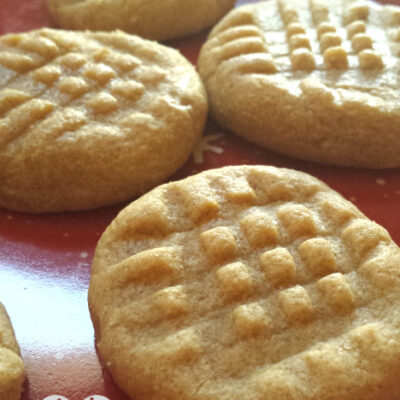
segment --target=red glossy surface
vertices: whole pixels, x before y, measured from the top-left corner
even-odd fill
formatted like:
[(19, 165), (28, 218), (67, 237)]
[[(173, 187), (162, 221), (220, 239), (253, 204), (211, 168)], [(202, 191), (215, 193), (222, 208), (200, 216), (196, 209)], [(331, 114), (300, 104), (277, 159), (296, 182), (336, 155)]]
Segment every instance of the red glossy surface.
[[(103, 371), (95, 350), (93, 331), (87, 307), (87, 288), (90, 275), (90, 263), (96, 243), (101, 233), (124, 205), (87, 212), (66, 213), (54, 215), (29, 215), (0, 210), (0, 299), (6, 306), (11, 316), (27, 368), (28, 378), (26, 382), (23, 400), (84, 400), (127, 400), (127, 396), (118, 389), (108, 374)], [(366, 214), (388, 229), (395, 241), (400, 245), (400, 170), (376, 171), (329, 167), (293, 160), (255, 147), (234, 136), (224, 133), (221, 129), (210, 123), (207, 128), (207, 135), (188, 162), (173, 178), (179, 178), (205, 169), (231, 164), (254, 163), (269, 164), (299, 169), (317, 176), (352, 201)], [(20, 31), (52, 25), (41, 0), (0, 0), (0, 33)], [(196, 60), (199, 47), (205, 38), (205, 34), (169, 43), (181, 50), (192, 62)]]

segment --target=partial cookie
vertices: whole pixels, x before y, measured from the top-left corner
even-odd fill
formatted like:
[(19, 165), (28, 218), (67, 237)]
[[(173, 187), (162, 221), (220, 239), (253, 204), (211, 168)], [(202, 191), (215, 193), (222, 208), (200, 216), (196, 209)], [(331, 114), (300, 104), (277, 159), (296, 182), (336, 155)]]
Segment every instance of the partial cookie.
[(400, 394), (399, 368), (400, 364), (400, 250), (383, 228), (366, 218), (358, 209), (320, 181), (308, 175), (291, 170), (260, 166), (237, 166), (213, 170), (156, 188), (125, 208), (103, 234), (95, 253), (89, 292), (89, 303), (102, 361), (118, 383), (134, 400), (288, 400), (396, 400)]
[(400, 109), (398, 64), (400, 53), (400, 7), (384, 6), (368, 1), (338, 0), (271, 0), (241, 7), (230, 12), (213, 30), (203, 48), (199, 60), (199, 70), (209, 95), (212, 115), (223, 126), (254, 143), (275, 151), (298, 158), (329, 164), (375, 168), (390, 168), (400, 166)]
[(142, 193), (160, 183), (173, 173), (186, 161), (202, 132), (207, 112), (207, 101), (203, 86), (193, 66), (177, 51), (143, 39), (120, 32), (105, 33), (73, 32), (58, 30), (42, 29), (31, 33), (5, 35), (0, 40), (0, 206), (20, 211), (37, 212), (89, 209), (127, 200)]
[(133, 0), (123, 1), (107, 0), (103, 1), (93, 0), (47, 0), (47, 5), (51, 16), (62, 28), (75, 29), (108, 30), (119, 29), (151, 39), (164, 40), (178, 38), (199, 32), (214, 25), (220, 18), (234, 6), (236, 0)]
[(22, 392), (22, 387), (25, 377), (25, 370), (23, 362), (20, 356), (20, 351), (11, 323), (4, 306), (0, 302), (0, 400), (19, 400)]

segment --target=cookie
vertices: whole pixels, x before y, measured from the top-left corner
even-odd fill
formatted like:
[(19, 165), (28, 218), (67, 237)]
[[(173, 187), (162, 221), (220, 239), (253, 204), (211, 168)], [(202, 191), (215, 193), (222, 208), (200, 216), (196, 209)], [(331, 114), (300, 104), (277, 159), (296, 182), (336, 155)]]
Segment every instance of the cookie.
[(398, 371), (400, 367), (400, 250), (384, 229), (364, 216), (358, 209), (320, 181), (304, 173), (264, 166), (238, 166), (206, 171), (180, 181), (160, 186), (134, 202), (122, 211), (103, 234), (95, 252), (89, 291), (89, 303), (101, 358), (117, 383), (135, 400), (244, 400), (318, 400), (322, 399), (395, 400), (400, 393)]
[(43, 29), (27, 33), (6, 35), (0, 39), (0, 206), (20, 211), (39, 212), (90, 209), (131, 199), (163, 181), (185, 162), (202, 133), (207, 112), (207, 99), (202, 83), (193, 66), (175, 50), (122, 32), (98, 33)]
[(20, 356), (20, 351), (11, 323), (4, 306), (0, 302), (0, 400), (19, 400), (22, 392), (22, 387), (25, 377), (25, 371), (24, 364)]
[(47, 4), (50, 14), (56, 23), (63, 28), (72, 29), (110, 30), (119, 29), (151, 39), (164, 40), (178, 38), (199, 32), (214, 25), (220, 18), (234, 6), (236, 0), (165, 0), (161, 1), (151, 0), (130, 0), (122, 2), (108, 0), (104, 1), (84, 0), (47, 0)]
[(400, 114), (398, 61), (400, 54), (400, 7), (384, 6), (368, 1), (336, 0), (271, 0), (241, 7), (230, 12), (212, 31), (200, 54), (199, 69), (209, 95), (212, 116), (224, 127), (258, 145), (293, 157), (327, 164), (373, 168), (391, 168), (400, 166)]

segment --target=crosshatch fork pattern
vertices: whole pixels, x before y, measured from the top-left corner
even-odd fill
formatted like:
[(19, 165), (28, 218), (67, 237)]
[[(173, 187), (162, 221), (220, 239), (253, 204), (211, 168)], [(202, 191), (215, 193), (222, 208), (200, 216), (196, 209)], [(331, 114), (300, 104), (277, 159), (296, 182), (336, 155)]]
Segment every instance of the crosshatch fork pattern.
[[(33, 35), (8, 35), (1, 40), (0, 63), (3, 79), (1, 83), (2, 88), (0, 94), (3, 106), (0, 111), (5, 126), (10, 119), (23, 120), (10, 136), (3, 145), (17, 138), (19, 134), (35, 133), (35, 127), (62, 107), (65, 111), (61, 120), (66, 126), (58, 126), (57, 136), (66, 135), (65, 140), (79, 134), (73, 130), (84, 130), (86, 125), (98, 122), (108, 125), (103, 127), (104, 134), (120, 135), (134, 123), (156, 124), (156, 116), (159, 108), (174, 107), (174, 101), (177, 110), (186, 108), (180, 104), (180, 99), (171, 84), (168, 97), (156, 96), (157, 87), (165, 81), (164, 87), (168, 86), (167, 71), (156, 63), (157, 58), (156, 52), (117, 36), (113, 42), (108, 40), (106, 35), (70, 33), (64, 37), (51, 30), (43, 30)], [(79, 41), (81, 37), (88, 42), (86, 51), (80, 48)], [(25, 108), (29, 106), (34, 110), (28, 117)], [(149, 105), (149, 94), (154, 93), (155, 97)]]
[[(213, 117), (225, 128), (262, 147), (297, 158), (325, 164), (374, 168), (390, 168), (398, 166), (397, 136), (400, 75), (399, 70), (399, 7), (382, 5), (372, 1), (316, 0), (272, 0), (246, 5), (231, 12), (214, 28), (202, 48), (199, 59), (199, 70), (208, 91)], [(361, 147), (362, 151), (354, 152), (354, 148)]]
[[(365, 307), (380, 293), (370, 273), (364, 267), (372, 262), (371, 271), (380, 268), (373, 261), (391, 245), (386, 230), (367, 220), (352, 206), (336, 195), (332, 197), (312, 179), (306, 181), (299, 175), (284, 184), (287, 177), (267, 167), (264, 174), (249, 167), (244, 174), (235, 172), (225, 180), (206, 173), (203, 178), (188, 185), (178, 183), (164, 186), (156, 193), (157, 211), (146, 217), (156, 221), (168, 221), (161, 230), (154, 227), (153, 231), (144, 235), (138, 222), (143, 220), (139, 213), (125, 213), (132, 228), (125, 238), (128, 247), (132, 244), (131, 256), (94, 274), (92, 285), (101, 287), (110, 293), (104, 304), (119, 303), (119, 310), (102, 321), (110, 331), (124, 329), (135, 334), (135, 347), (139, 358), (154, 351), (158, 352), (159, 361), (173, 364), (177, 368), (198, 361), (214, 351), (236, 356), (256, 342), (264, 348), (250, 363), (255, 368), (281, 362), (312, 347), (312, 339), (302, 343), (295, 354), (283, 351), (273, 354), (273, 344), (285, 337), (306, 331), (311, 334), (324, 324), (335, 322), (337, 328), (318, 339), (324, 341), (346, 334), (357, 318), (357, 311)], [(265, 237), (263, 241), (255, 241), (249, 228), (249, 222)], [(210, 335), (215, 335), (215, 348), (205, 348), (204, 343)], [(240, 371), (234, 368), (225, 374), (243, 378)], [(227, 369), (227, 356), (222, 358), (217, 368)], [(205, 196), (195, 188), (199, 186), (205, 188)], [(153, 344), (148, 348), (149, 335)]]
[[(185, 162), (202, 131), (207, 113), (207, 104), (203, 86), (193, 66), (176, 50), (120, 31), (108, 32), (75, 32), (43, 28), (32, 32), (6, 35), (0, 39), (0, 127), (1, 131), (0, 146), (1, 205), (19, 211), (40, 212), (88, 209), (124, 201), (137, 196), (161, 182), (173, 173)], [(157, 158), (148, 156), (158, 152)]]
[(359, 74), (383, 74), (385, 69), (395, 66), (400, 52), (400, 19), (398, 10), (367, 2), (352, 0), (330, 2), (314, 0), (298, 0), (294, 1), (280, 0), (263, 5), (257, 5), (258, 11), (255, 16), (251, 11), (251, 7), (236, 10), (211, 34), (215, 39), (215, 51), (219, 56), (219, 62), (223, 62), (235, 57), (237, 62), (241, 56), (242, 62), (237, 68), (244, 73), (284, 73), (296, 76), (296, 72), (310, 73), (321, 73), (334, 70), (349, 71)]

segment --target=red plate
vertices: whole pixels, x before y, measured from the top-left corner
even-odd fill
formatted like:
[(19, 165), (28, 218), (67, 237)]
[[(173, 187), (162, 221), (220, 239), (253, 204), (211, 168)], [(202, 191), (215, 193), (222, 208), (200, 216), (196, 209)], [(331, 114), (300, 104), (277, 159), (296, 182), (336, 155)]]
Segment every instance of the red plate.
[[(90, 263), (97, 240), (103, 231), (124, 205), (120, 205), (93, 211), (45, 215), (30, 215), (0, 210), (0, 299), (6, 306), (11, 316), (27, 369), (27, 379), (22, 400), (129, 400), (113, 382), (108, 373), (104, 371), (95, 350), (94, 335), (87, 307), (87, 290), (90, 274)], [(307, 172), (318, 177), (353, 202), (369, 217), (388, 229), (395, 241), (400, 244), (400, 169), (371, 171), (357, 169), (329, 167), (294, 160), (257, 148), (230, 134), (210, 123), (203, 138), (186, 164), (173, 178), (180, 178), (206, 169), (232, 164), (264, 164), (293, 168)], [(52, 25), (42, 0), (0, 0), (0, 34), (27, 30)], [(200, 45), (206, 39), (204, 34), (170, 43), (182, 51), (191, 61), (195, 62)]]

